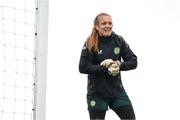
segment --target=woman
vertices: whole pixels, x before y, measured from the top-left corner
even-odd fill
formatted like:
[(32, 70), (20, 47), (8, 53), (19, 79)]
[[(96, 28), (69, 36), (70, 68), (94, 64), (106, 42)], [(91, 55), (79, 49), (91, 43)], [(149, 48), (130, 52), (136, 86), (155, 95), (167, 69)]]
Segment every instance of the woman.
[(137, 57), (132, 51), (129, 46), (121, 36), (112, 31), (113, 24), (112, 23), (112, 19), (110, 15), (106, 13), (101, 13), (96, 16), (94, 22), (94, 26), (91, 34), (87, 39), (82, 50), (79, 65), (79, 70), (81, 73), (88, 74), (88, 87), (87, 100), (89, 115), (91, 120), (96, 119), (105, 119), (105, 114), (108, 107), (112, 109), (118, 115), (120, 119), (135, 119), (135, 114), (131, 102), (126, 93), (123, 87), (121, 80), (121, 71), (125, 71), (135, 69), (137, 66)]

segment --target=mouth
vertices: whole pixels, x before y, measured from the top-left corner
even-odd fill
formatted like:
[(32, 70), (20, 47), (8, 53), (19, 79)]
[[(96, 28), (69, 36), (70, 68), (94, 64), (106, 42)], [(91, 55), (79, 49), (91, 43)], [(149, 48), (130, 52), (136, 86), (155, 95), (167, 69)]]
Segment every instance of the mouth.
[(105, 28), (104, 31), (106, 32), (110, 32), (111, 30), (111, 28)]
[(112, 30), (111, 28), (107, 28), (103, 29), (103, 36), (106, 37), (107, 37), (111, 34)]

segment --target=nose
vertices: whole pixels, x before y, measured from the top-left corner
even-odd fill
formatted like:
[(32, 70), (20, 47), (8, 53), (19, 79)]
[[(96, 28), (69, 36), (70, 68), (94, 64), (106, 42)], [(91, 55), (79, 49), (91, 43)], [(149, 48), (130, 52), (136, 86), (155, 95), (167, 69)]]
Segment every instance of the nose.
[(111, 26), (108, 24), (107, 23), (105, 27), (106, 27), (106, 28)]
[(112, 23), (111, 22), (107, 22), (106, 25), (106, 27), (112, 27)]

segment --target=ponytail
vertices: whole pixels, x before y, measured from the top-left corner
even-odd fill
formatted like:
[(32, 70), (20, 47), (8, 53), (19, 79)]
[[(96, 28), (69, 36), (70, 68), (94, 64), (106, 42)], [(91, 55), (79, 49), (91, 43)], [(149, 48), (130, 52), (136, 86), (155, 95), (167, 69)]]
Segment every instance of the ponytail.
[(95, 28), (95, 26), (92, 30), (91, 35), (87, 38), (86, 45), (90, 52), (98, 52), (99, 51), (98, 44), (98, 32)]

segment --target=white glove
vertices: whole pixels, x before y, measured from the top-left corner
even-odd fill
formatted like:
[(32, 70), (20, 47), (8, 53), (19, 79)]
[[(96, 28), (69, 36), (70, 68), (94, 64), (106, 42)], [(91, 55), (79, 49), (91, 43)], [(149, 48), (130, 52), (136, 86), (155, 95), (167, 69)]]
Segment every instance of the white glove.
[(117, 63), (116, 61), (108, 67), (108, 74), (114, 76), (116, 76), (120, 71), (120, 63), (119, 65), (120, 62)]
[(99, 64), (102, 66), (108, 68), (114, 61), (111, 59), (106, 59)]
[(117, 60), (113, 62), (117, 65), (118, 65), (119, 68), (121, 66), (121, 62), (118, 60)]

